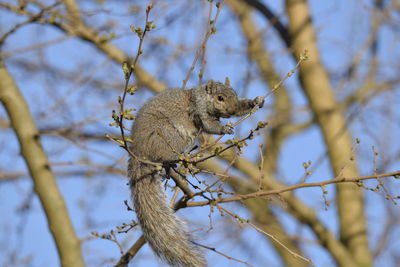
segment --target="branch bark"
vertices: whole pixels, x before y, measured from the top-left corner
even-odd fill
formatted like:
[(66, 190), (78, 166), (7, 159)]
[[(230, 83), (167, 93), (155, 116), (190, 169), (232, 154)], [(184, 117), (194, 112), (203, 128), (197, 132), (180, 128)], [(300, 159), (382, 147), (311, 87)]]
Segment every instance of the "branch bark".
[(0, 59), (0, 100), (4, 106), (8, 114), (12, 126), (18, 138), (21, 149), (21, 153), (26, 163), (33, 181), (35, 191), (39, 198), (47, 218), (49, 228), (57, 247), (62, 267), (83, 267), (84, 263), (80, 248), (80, 241), (76, 235), (71, 222), (65, 203), (56, 183), (55, 177), (50, 168), (47, 156), (40, 142), (40, 137), (34, 121), (30, 113), (28, 106), (9, 72), (7, 70), (3, 62)]
[(137, 253), (140, 249), (145, 243), (146, 242), (144, 238), (144, 236), (141, 236), (131, 247), (120, 259), (116, 265), (113, 267), (127, 267), (130, 261)]

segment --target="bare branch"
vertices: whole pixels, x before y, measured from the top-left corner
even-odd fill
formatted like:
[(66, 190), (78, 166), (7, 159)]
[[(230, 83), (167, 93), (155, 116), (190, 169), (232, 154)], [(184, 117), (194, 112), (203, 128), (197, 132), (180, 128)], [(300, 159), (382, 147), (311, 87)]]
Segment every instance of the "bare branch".
[(60, 256), (61, 265), (64, 267), (79, 267), (84, 266), (84, 263), (80, 248), (80, 242), (74, 231), (65, 203), (56, 183), (54, 175), (50, 169), (50, 165), (46, 155), (41, 144), (37, 128), (26, 103), (18, 88), (9, 73), (6, 69), (3, 62), (0, 60), (0, 100), (7, 111), (10, 119), (11, 124), (17, 135), (21, 148), (22, 155), (27, 165), (35, 187), (35, 190), (40, 200), (46, 214), (50, 230), (52, 234)]
[(302, 188), (313, 187), (319, 187), (324, 186), (329, 184), (348, 183), (358, 183), (364, 180), (367, 180), (381, 178), (387, 178), (392, 176), (396, 176), (400, 175), (400, 171), (395, 171), (397, 172), (392, 172), (388, 173), (373, 175), (359, 177), (343, 178), (335, 178), (321, 182), (305, 183), (285, 187), (285, 188), (273, 190), (264, 191), (260, 191), (252, 193), (245, 195), (227, 198), (223, 198), (216, 200), (208, 201), (188, 202), (187, 205), (188, 207), (197, 206), (202, 206), (212, 204), (231, 202), (237, 201), (244, 200), (251, 198), (264, 196), (280, 194)]

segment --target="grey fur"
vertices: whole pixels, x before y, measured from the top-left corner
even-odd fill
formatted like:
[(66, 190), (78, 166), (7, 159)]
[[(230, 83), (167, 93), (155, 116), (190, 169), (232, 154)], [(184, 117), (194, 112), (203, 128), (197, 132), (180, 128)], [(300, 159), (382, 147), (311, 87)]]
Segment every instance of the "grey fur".
[[(220, 124), (219, 117), (227, 118), (233, 116), (239, 116), (247, 113), (258, 103), (261, 107), (264, 101), (259, 97), (253, 100), (247, 99), (239, 99), (234, 90), (230, 87), (228, 81), (224, 84), (210, 80), (207, 84), (187, 90), (174, 89), (166, 90), (150, 100), (142, 107), (138, 113), (132, 129), (132, 142), (130, 149), (137, 157), (155, 162), (165, 163), (178, 159), (179, 154), (184, 152), (193, 145), (199, 133), (204, 132), (210, 134), (233, 134), (233, 128)], [(162, 181), (154, 166), (139, 161), (132, 158), (129, 161), (128, 172), (131, 186), (133, 202), (137, 216), (146, 240), (158, 256), (172, 266), (183, 267), (203, 267), (207, 265), (202, 252), (191, 242), (192, 238), (187, 231), (184, 223), (175, 216), (173, 211), (166, 201), (166, 194), (162, 186)]]

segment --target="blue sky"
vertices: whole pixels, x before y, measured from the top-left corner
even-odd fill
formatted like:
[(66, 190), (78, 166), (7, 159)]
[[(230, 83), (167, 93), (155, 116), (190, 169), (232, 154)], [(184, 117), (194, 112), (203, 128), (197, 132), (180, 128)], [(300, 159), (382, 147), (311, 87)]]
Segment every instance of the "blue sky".
[[(118, 132), (108, 126), (117, 97), (122, 92), (110, 85), (124, 83), (121, 67), (100, 54), (92, 45), (71, 38), (42, 49), (14, 55), (4, 60), (26, 99), (39, 127), (43, 128), (86, 122), (79, 129), (100, 134)], [(110, 266), (119, 256), (118, 246), (109, 241), (89, 237), (92, 231), (104, 233), (134, 219), (134, 214), (126, 209), (122, 201), (129, 199), (129, 191), (123, 174), (87, 174), (87, 170), (99, 172), (101, 166), (111, 166), (125, 170), (126, 154), (112, 142), (75, 142), (51, 135), (44, 135), (42, 141), (51, 161), (53, 170), (58, 174), (58, 184), (63, 195), (78, 236), (84, 240), (83, 251), (88, 266)], [(0, 170), (7, 172), (23, 172), (22, 178), (16, 181), (0, 182), (0, 228), (4, 231), (0, 236), (0, 266), (55, 266), (59, 265), (56, 249), (47, 227), (47, 223), (37, 197), (32, 194), (32, 187), (14, 135), (10, 129), (0, 128)], [(140, 63), (145, 69), (171, 87), (180, 87), (204, 32), (207, 8), (203, 1), (185, 3), (173, 1), (177, 8), (165, 8), (166, 3), (157, 1), (151, 16), (157, 28), (149, 34)], [(367, 40), (371, 20), (370, 1), (315, 1), (310, 1), (313, 19), (323, 62), (332, 77), (338, 77)], [(180, 210), (177, 215), (187, 220), (190, 229), (202, 229), (195, 232), (200, 242), (257, 266), (283, 266), (271, 246), (255, 229), (240, 226), (226, 216), (221, 217), (217, 211), (212, 214), (214, 230), (207, 235), (209, 208), (205, 207)], [(388, 172), (399, 169), (399, 158), (384, 164), (384, 158), (392, 158), (399, 149), (399, 111), (394, 109), (383, 110), (386, 102), (389, 108), (399, 104), (399, 87), (396, 92), (383, 94), (367, 105), (356, 105), (357, 116), (350, 125), (354, 138), (360, 138), (362, 142), (358, 149), (360, 172), (369, 175), (372, 170), (372, 145), (381, 151), (379, 160)], [(257, 78), (245, 89), (244, 82), (248, 69), (253, 78), (257, 76), (256, 65), (248, 62), (244, 48), (245, 43), (240, 30), (228, 7), (224, 6), (217, 24), (217, 33), (208, 41), (205, 79), (223, 80), (227, 76), (242, 97), (253, 97), (264, 94), (269, 89)], [(318, 127), (314, 126), (286, 140), (279, 159), (279, 179), (288, 184), (299, 182), (304, 173), (302, 163), (309, 160), (316, 162), (325, 151)], [(112, 32), (118, 36), (113, 43), (133, 56), (137, 44), (135, 36), (130, 32), (129, 25), (142, 25), (144, 20), (143, 11), (134, 16), (126, 16), (126, 2), (98, 4), (88, 1), (80, 4), (82, 9), (88, 11), (106, 10), (85, 17), (86, 22), (98, 28), (112, 21), (118, 25)], [(400, 50), (399, 39), (390, 24), (379, 32), (378, 60), (383, 63), (377, 80), (393, 79), (398, 75)], [(7, 40), (2, 52), (8, 52), (37, 43), (62, 37), (63, 33), (51, 27), (36, 24), (20, 29)], [(333, 259), (313, 241), (313, 235), (306, 227), (301, 226), (279, 208), (274, 208), (290, 234), (301, 234), (308, 239), (304, 246), (306, 256), (312, 259), (316, 266), (334, 266)], [(283, 77), (295, 64), (275, 34), (259, 13), (254, 16), (259, 27), (264, 29), (264, 44), (273, 54), (274, 63)], [(297, 190), (296, 195), (306, 203), (318, 210), (319, 217), (333, 232), (337, 231), (334, 202), (334, 186), (328, 186), (328, 200), (333, 203), (326, 212), (319, 188)], [(383, 229), (382, 225), (386, 220), (388, 202), (376, 193), (366, 192), (367, 212), (372, 248)], [(297, 121), (306, 121), (311, 115), (304, 108), (307, 104), (295, 75), (286, 82), (294, 103)], [(390, 255), (400, 249), (399, 241), (392, 237), (400, 234), (398, 226), (391, 233), (390, 248), (377, 259), (376, 265), (395, 266)], [(161, 266), (146, 245), (133, 260), (131, 266)], [(338, 78), (331, 79), (339, 99), (343, 98), (364, 79), (365, 68), (360, 68), (359, 81), (346, 84), (342, 87)], [(241, 137), (260, 120), (270, 117), (268, 98), (266, 107), (236, 131)], [(328, 162), (325, 158), (309, 179), (314, 182), (332, 178)], [(74, 79), (64, 79), (42, 71), (27, 70), (26, 62), (37, 63), (41, 69), (48, 65), (66, 75), (73, 75)], [(0, 9), (0, 34), (22, 19)], [(209, 251), (208, 258), (211, 266), (244, 266)], [(142, 91), (127, 99), (127, 104), (137, 108), (154, 93)], [(245, 150), (244, 156), (256, 161), (261, 137), (256, 137)], [(126, 249), (140, 236), (140, 230), (117, 236)], [(267, 4), (286, 22), (282, 0)], [(252, 216), (239, 204), (227, 204), (227, 208), (247, 218)], [(182, 42), (186, 48), (171, 61), (170, 56)], [(197, 67), (189, 82), (189, 87), (198, 84)], [(387, 182), (394, 193), (399, 192), (399, 183)], [(164, 38), (169, 41), (155, 47), (155, 38)], [(102, 80), (105, 88), (94, 87), (92, 81)], [(6, 120), (4, 109), (0, 106), (0, 119)], [(13, 251), (18, 251), (15, 262), (11, 262)], [(76, 175), (61, 175), (69, 171), (80, 172)], [(29, 209), (20, 211), (24, 203), (29, 203)], [(184, 9), (189, 16), (178, 16)], [(399, 209), (394, 207), (393, 212), (399, 217)], [(363, 61), (368, 62), (368, 53)]]

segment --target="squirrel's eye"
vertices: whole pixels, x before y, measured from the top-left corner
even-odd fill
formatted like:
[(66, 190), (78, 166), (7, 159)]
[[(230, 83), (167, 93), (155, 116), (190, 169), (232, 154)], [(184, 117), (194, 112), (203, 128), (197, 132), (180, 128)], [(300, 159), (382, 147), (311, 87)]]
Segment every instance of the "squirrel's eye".
[(220, 96), (217, 97), (218, 101), (223, 102), (224, 101), (224, 97), (220, 95)]

